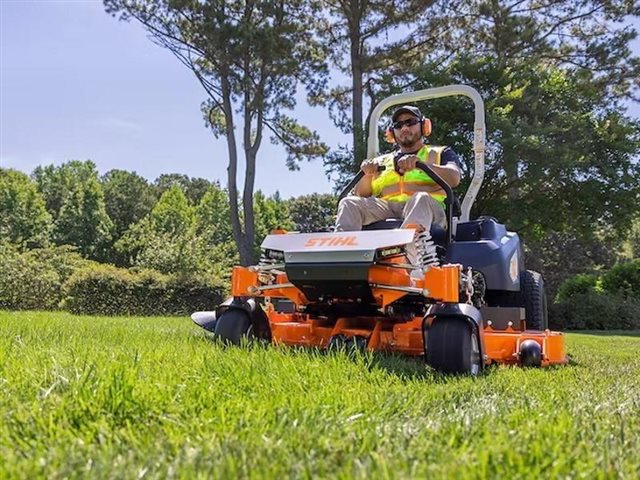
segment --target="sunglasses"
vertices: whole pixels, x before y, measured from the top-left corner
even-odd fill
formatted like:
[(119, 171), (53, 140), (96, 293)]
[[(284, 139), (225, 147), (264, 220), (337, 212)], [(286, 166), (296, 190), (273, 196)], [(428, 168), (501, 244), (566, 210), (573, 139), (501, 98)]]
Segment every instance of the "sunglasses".
[(392, 125), (393, 129), (398, 130), (400, 130), (403, 126), (407, 126), (411, 127), (420, 123), (420, 120), (415, 118), (411, 118), (403, 121), (398, 121), (393, 123)]

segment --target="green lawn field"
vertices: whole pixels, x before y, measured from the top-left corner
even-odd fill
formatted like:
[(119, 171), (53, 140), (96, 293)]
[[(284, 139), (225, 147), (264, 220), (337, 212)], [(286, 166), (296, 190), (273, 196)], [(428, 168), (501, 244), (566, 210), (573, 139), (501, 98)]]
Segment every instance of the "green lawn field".
[(640, 332), (621, 334), (568, 334), (567, 343), (575, 365), (541, 370), (497, 367), (477, 379), (436, 376), (420, 361), (377, 355), (350, 357), (346, 354), (250, 345), (240, 348), (219, 346), (187, 318), (114, 318), (74, 316), (66, 313), (0, 312), (0, 478), (288, 478), (640, 478)]

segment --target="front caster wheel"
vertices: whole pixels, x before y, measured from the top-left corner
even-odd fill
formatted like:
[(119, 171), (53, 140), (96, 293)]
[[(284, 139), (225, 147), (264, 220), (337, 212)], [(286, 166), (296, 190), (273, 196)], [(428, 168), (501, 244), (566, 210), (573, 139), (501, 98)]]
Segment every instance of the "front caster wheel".
[(247, 312), (237, 309), (229, 309), (222, 314), (216, 322), (214, 334), (223, 341), (235, 345), (239, 345), (242, 337), (244, 337), (248, 335), (251, 325), (251, 321)]
[(426, 362), (438, 372), (450, 374), (462, 374), (476, 376), (482, 371), (482, 359), (479, 346), (479, 339), (477, 334), (470, 324), (464, 319), (458, 318), (440, 318), (435, 320), (427, 332)]

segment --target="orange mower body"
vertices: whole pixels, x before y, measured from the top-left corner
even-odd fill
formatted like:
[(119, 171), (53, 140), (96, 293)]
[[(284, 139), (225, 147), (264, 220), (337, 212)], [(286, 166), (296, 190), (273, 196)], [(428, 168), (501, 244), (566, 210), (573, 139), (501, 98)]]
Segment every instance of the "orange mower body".
[[(249, 267), (233, 267), (231, 296), (217, 311), (208, 329), (231, 343), (239, 343), (241, 336), (252, 335), (278, 344), (319, 348), (345, 347), (395, 353), (422, 358), (435, 369), (447, 373), (477, 374), (486, 366), (493, 364), (510, 364), (542, 367), (567, 363), (563, 334), (547, 330), (532, 330), (527, 327), (527, 306), (487, 306), (484, 298), (473, 295), (476, 288), (483, 289), (471, 269), (465, 270), (461, 264), (430, 265), (419, 276), (408, 261), (406, 249), (416, 235), (413, 229), (306, 234), (278, 234), (268, 236), (263, 245), (263, 263)], [(197, 322), (207, 329), (206, 322)]]

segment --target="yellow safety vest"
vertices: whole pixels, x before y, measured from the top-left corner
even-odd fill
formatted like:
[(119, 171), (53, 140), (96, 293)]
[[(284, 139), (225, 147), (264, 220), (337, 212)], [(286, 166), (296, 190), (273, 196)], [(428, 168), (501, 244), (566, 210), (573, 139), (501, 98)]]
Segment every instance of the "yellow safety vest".
[[(412, 194), (422, 191), (428, 191), (432, 197), (444, 205), (444, 201), (446, 196), (441, 189), (435, 192), (431, 191), (436, 184), (434, 180), (421, 170), (417, 168), (407, 172), (403, 175), (399, 175), (394, 168), (394, 154), (388, 154), (379, 158), (379, 163), (385, 167), (385, 170), (376, 178), (372, 182), (372, 195), (388, 201), (397, 202), (406, 202)], [(425, 145), (416, 154), (419, 160), (429, 164), (440, 165), (442, 151), (447, 147), (441, 147)]]

